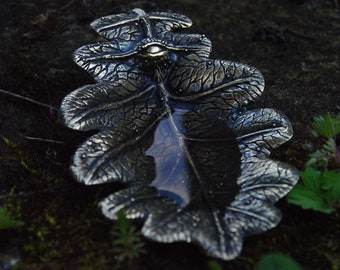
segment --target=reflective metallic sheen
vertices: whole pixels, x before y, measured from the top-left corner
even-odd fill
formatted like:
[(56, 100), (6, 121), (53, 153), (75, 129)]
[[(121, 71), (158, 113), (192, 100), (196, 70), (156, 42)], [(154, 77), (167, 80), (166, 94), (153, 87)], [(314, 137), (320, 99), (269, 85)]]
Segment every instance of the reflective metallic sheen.
[(130, 219), (140, 218), (145, 220), (142, 232), (145, 237), (160, 242), (186, 241), (199, 244), (208, 255), (227, 260), (235, 258), (241, 251), (244, 237), (264, 232), (276, 226), (281, 218), (280, 211), (273, 205), (281, 198), (287, 194), (298, 180), (298, 171), (286, 164), (270, 159), (270, 152), (290, 139), (293, 133), (289, 120), (279, 111), (272, 109), (245, 110), (244, 106), (260, 97), (264, 89), (264, 80), (262, 74), (252, 66), (231, 61), (209, 59), (211, 41), (203, 35), (179, 33), (173, 30), (190, 27), (192, 21), (184, 15), (164, 12), (145, 13), (142, 9), (135, 9), (129, 13), (123, 13), (100, 18), (91, 23), (92, 28), (108, 40), (84, 46), (74, 52), (74, 61), (93, 76), (97, 83), (80, 87), (65, 97), (61, 105), (62, 119), (67, 126), (76, 130), (100, 130), (80, 145), (74, 155), (71, 167), (74, 176), (79, 182), (90, 185), (117, 181), (126, 184), (125, 188), (115, 192), (100, 203), (103, 213), (109, 218), (115, 220), (119, 211), (123, 210)]

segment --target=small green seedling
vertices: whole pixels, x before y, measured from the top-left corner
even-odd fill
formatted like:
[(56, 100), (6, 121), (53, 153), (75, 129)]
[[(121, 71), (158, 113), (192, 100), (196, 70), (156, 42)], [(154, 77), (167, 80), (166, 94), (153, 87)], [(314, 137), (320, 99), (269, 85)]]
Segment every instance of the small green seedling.
[(211, 260), (209, 261), (208, 262), (208, 269), (211, 270), (223, 270), (222, 266), (215, 260)]
[[(336, 144), (336, 138), (340, 133), (340, 116), (336, 117), (332, 117), (329, 115), (323, 116), (315, 117), (312, 124), (313, 130), (312, 135), (317, 138), (321, 137), (324, 141), (320, 148), (311, 154), (310, 153), (309, 159), (305, 165), (305, 170), (300, 173), (302, 182), (298, 183), (288, 195), (288, 202), (298, 205), (305, 209), (310, 209), (326, 213), (333, 213), (339, 205), (340, 199), (340, 170), (339, 148)], [(333, 170), (329, 170), (331, 166)]]
[(112, 247), (113, 252), (117, 254), (116, 256), (118, 264), (127, 263), (132, 263), (134, 259), (138, 258), (145, 253), (144, 244), (141, 234), (132, 223), (126, 216), (124, 212), (117, 212), (117, 222), (112, 229), (111, 233), (113, 240), (113, 249)]
[(0, 230), (7, 229), (11, 229), (19, 227), (23, 225), (23, 222), (18, 220), (13, 220), (7, 212), (3, 207), (0, 207)]
[(284, 255), (280, 253), (271, 253), (262, 257), (262, 258), (258, 263), (255, 268), (255, 270), (302, 270), (302, 269), (298, 263), (288, 256)]
[(314, 130), (313, 135), (316, 136), (322, 136), (328, 139), (330, 139), (334, 137), (339, 134), (340, 134), (340, 116), (335, 117), (329, 116), (331, 115), (328, 115), (324, 116), (318, 116), (313, 118), (313, 121), (312, 126)]
[(324, 170), (328, 168), (330, 162), (335, 164), (335, 166), (340, 166), (340, 156), (339, 149), (336, 144), (336, 136), (340, 134), (340, 116), (334, 117), (329, 116), (331, 115), (322, 116), (314, 117), (312, 125), (313, 129), (312, 136), (316, 138), (322, 138), (324, 141), (320, 149), (316, 149), (316, 151), (309, 156), (309, 159), (306, 164), (306, 167), (312, 167)]

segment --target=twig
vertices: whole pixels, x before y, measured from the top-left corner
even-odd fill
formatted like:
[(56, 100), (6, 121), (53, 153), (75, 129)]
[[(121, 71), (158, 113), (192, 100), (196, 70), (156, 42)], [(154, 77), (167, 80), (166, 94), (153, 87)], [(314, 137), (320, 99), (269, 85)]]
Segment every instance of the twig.
[(67, 190), (74, 186), (74, 183), (70, 183), (61, 186), (45, 188), (45, 189), (35, 191), (23, 192), (8, 194), (0, 196), (0, 200), (4, 200), (16, 198), (21, 197), (27, 197), (40, 194), (43, 193), (48, 193), (59, 192)]
[(2, 89), (0, 89), (0, 93), (1, 93), (18, 98), (35, 104), (41, 106), (57, 111), (59, 110), (59, 109), (47, 104), (45, 104), (41, 102), (34, 100), (30, 98), (13, 93)]
[(39, 141), (51, 143), (60, 144), (64, 144), (64, 142), (60, 141), (53, 140), (49, 139), (47, 139), (36, 137), (25, 136), (26, 139)]

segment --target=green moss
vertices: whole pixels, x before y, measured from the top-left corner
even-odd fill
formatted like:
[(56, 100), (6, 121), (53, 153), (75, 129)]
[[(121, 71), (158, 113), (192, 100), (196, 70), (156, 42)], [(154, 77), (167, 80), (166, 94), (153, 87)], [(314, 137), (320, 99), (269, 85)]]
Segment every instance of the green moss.
[(5, 208), (1, 207), (0, 208), (0, 230), (16, 228), (22, 226), (23, 224), (23, 222), (22, 221), (13, 219), (8, 213)]
[(34, 169), (32, 164), (33, 162), (29, 155), (20, 149), (17, 144), (16, 144), (8, 138), (4, 137), (2, 137), (3, 140), (5, 144), (10, 152), (10, 155), (6, 156), (0, 156), (0, 160), (3, 164), (6, 162), (10, 162), (16, 166), (20, 171), (24, 171), (29, 174), (34, 175), (38, 172)]

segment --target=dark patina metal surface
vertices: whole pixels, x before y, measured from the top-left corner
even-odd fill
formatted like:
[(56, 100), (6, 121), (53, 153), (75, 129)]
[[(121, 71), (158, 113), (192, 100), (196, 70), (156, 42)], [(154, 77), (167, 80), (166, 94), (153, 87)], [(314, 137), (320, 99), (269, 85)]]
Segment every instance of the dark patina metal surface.
[(292, 129), (288, 120), (281, 112), (271, 109), (244, 110), (244, 106), (258, 98), (264, 90), (264, 80), (262, 74), (252, 66), (230, 61), (209, 59), (212, 44), (205, 35), (179, 33), (175, 30), (191, 26), (191, 20), (183, 15), (164, 12), (154, 12), (147, 14), (142, 9), (135, 9), (131, 12), (102, 17), (94, 21), (90, 26), (109, 41), (82, 46), (74, 54), (74, 61), (91, 74), (97, 82), (79, 88), (66, 96), (61, 105), (61, 114), (66, 125), (76, 130), (100, 130), (77, 148), (71, 168), (77, 181), (90, 185), (116, 181), (126, 183), (126, 188), (116, 192), (101, 202), (102, 211), (108, 218), (115, 219), (117, 212), (123, 210), (129, 218), (141, 218), (145, 220), (142, 232), (148, 238), (162, 242), (184, 241), (198, 243), (209, 255), (227, 260), (235, 258), (241, 251), (243, 238), (248, 235), (258, 234), (276, 226), (281, 218), (280, 211), (273, 205), (289, 191), (298, 179), (298, 171), (283, 163), (269, 159), (270, 151), (292, 138)]

